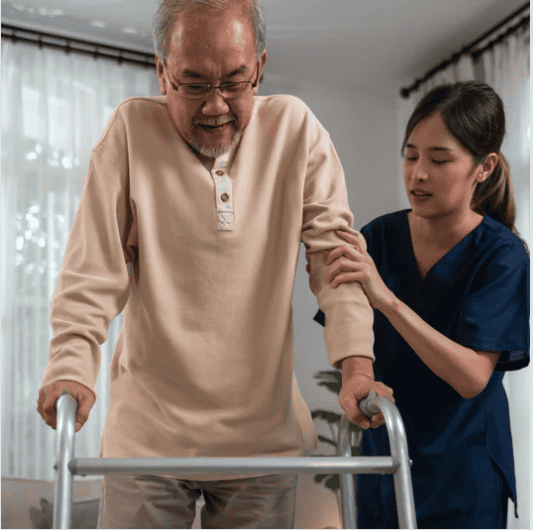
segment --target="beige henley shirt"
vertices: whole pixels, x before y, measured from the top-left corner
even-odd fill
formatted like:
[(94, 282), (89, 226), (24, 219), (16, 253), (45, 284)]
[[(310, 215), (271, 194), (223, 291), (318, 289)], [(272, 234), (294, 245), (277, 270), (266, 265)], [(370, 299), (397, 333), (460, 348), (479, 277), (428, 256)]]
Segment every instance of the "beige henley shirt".
[[(294, 456), (308, 454), (316, 447), (313, 424), (293, 376), (291, 304), (293, 281), (301, 240), (306, 245), (311, 265), (311, 277), (320, 307), (326, 315), (325, 341), (331, 365), (350, 355), (373, 357), (372, 310), (359, 284), (342, 285), (335, 291), (324, 284), (325, 269), (321, 252), (343, 243), (332, 230), (341, 228), (363, 237), (353, 230), (342, 168), (328, 134), (304, 103), (293, 96), (255, 96), (251, 120), (234, 152), (216, 160), (210, 172), (176, 131), (167, 110), (165, 97), (138, 97), (127, 100), (118, 106), (92, 153), (87, 179), (70, 235), (50, 313), (54, 332), (43, 387), (61, 378), (76, 381), (93, 389), (100, 368), (100, 348), (111, 320), (123, 310), (124, 322), (113, 357), (110, 374), (110, 405), (102, 438), (101, 457), (242, 456)], [(201, 475), (204, 480), (225, 477)]]

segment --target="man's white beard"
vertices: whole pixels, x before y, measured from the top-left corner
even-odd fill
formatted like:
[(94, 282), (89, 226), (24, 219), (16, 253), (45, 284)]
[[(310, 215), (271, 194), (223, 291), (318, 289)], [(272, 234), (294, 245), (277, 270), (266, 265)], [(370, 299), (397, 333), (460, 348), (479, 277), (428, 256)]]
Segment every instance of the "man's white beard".
[(240, 133), (236, 132), (233, 137), (230, 143), (226, 146), (206, 147), (202, 146), (194, 139), (191, 140), (190, 145), (199, 153), (207, 157), (212, 158), (216, 158), (224, 154), (230, 150), (233, 146), (237, 145), (240, 140)]

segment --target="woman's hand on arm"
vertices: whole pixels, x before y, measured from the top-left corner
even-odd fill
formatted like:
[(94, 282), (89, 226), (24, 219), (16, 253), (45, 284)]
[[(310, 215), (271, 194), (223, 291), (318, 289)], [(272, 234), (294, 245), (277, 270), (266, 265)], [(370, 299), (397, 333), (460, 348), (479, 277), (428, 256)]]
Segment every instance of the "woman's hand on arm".
[(370, 303), (374, 309), (379, 309), (383, 306), (392, 304), (395, 297), (382, 280), (371, 257), (366, 251), (359, 240), (350, 233), (339, 230), (335, 233), (351, 245), (343, 245), (336, 248), (328, 253), (325, 264), (329, 265), (337, 261), (329, 270), (326, 276), (326, 281), (333, 288), (337, 288), (340, 284), (345, 283), (357, 282), (361, 284)]
[(464, 398), (472, 398), (482, 392), (489, 380), (498, 361), (501, 352), (477, 351), (463, 346), (453, 341), (433, 328), (391, 292), (381, 278), (370, 255), (361, 247), (356, 238), (345, 232), (337, 231), (338, 236), (354, 246), (356, 251), (347, 246), (342, 246), (330, 251), (325, 264), (331, 263), (343, 256), (349, 259), (340, 259), (328, 272), (326, 280), (334, 288), (343, 283), (360, 282), (372, 306), (382, 312), (392, 325), (427, 366), (437, 375), (449, 384)]

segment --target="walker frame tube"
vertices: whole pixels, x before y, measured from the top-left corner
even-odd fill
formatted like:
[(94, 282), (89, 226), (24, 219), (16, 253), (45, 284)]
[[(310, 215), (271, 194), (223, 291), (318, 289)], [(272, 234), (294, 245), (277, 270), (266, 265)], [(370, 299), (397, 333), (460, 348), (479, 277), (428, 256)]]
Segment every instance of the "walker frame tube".
[(56, 477), (54, 489), (53, 528), (70, 528), (71, 522), (72, 489), (73, 485), (73, 475), (70, 469), (69, 465), (74, 456), (75, 417), (77, 410), (77, 402), (64, 390), (56, 404), (57, 415), (56, 426), (58, 432), (56, 442), (56, 451), (57, 459), (54, 467), (56, 471)]
[(344, 415), (339, 426), (337, 456), (324, 457), (222, 457), (174, 458), (74, 458), (74, 443), (76, 403), (65, 391), (57, 401), (57, 428), (58, 432), (56, 478), (54, 493), (54, 528), (69, 528), (71, 522), (72, 484), (74, 475), (100, 475), (119, 473), (133, 475), (139, 474), (190, 473), (196, 474), (219, 473), (309, 473), (313, 474), (330, 473), (341, 473), (341, 508), (344, 528), (355, 528), (355, 516), (354, 473), (393, 473), (400, 528), (416, 528), (416, 522), (404, 428), (398, 410), (388, 399), (370, 394), (360, 405), (361, 409), (372, 415), (376, 409), (383, 413), (388, 431), (391, 448), (391, 457), (352, 457), (350, 421)]
[[(343, 524), (343, 528), (356, 528), (355, 509), (355, 500), (356, 502), (355, 492), (354, 475), (351, 473), (342, 473), (340, 476), (340, 488), (341, 508)], [(343, 415), (340, 421), (338, 432), (337, 448), (336, 449), (337, 459), (345, 458), (353, 459), (352, 454), (351, 436), (352, 432), (350, 427), (351, 423), (347, 416)], [(361, 468), (357, 468), (356, 472), (362, 473)], [(356, 461), (361, 462), (361, 458), (365, 457), (359, 457)], [(370, 456), (365, 458), (371, 458), (371, 461), (376, 462)], [(393, 463), (391, 457), (391, 469)]]
[(361, 402), (360, 407), (364, 414), (370, 417), (374, 414), (379, 412), (383, 414), (388, 433), (391, 456), (397, 468), (392, 472), (393, 476), (397, 510), (400, 528), (416, 528), (416, 515), (414, 507), (414, 498), (410, 470), (410, 466), (405, 429), (398, 410), (390, 400), (382, 396), (377, 396), (373, 390), (366, 399)]

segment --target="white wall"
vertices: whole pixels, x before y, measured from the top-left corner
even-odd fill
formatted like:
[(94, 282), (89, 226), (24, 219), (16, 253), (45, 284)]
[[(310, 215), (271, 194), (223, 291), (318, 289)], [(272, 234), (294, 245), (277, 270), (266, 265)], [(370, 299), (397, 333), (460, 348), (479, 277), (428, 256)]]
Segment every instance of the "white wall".
[[(263, 95), (280, 93), (291, 94), (300, 98), (309, 106), (330, 135), (344, 168), (351, 210), (354, 214), (354, 227), (358, 229), (379, 215), (398, 209), (397, 171), (399, 155), (396, 148), (396, 99), (389, 100), (360, 93), (347, 93), (287, 80), (268, 73), (268, 66), (259, 93)], [(321, 326), (312, 320), (319, 305), (309, 289), (302, 244), (295, 280), (293, 296), (294, 350), (294, 363), (296, 376), (303, 396), (310, 409), (319, 408), (340, 411), (336, 395), (318, 386), (312, 376), (318, 371), (332, 369), (328, 364)], [(323, 432), (318, 423), (319, 432)]]

